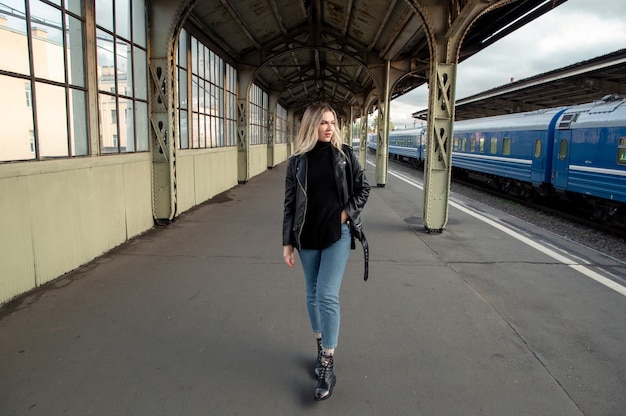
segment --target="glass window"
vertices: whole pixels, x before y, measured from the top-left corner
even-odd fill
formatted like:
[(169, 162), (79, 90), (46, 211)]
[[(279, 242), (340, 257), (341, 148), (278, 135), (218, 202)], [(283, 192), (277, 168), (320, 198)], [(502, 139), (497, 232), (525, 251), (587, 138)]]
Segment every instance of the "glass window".
[(65, 80), (64, 68), (65, 69), (64, 61), (62, 11), (38, 0), (30, 0), (30, 18), (33, 58), (33, 65), (36, 77), (63, 83)]
[(84, 25), (82, 21), (74, 17), (67, 15), (66, 18), (66, 51), (68, 66), (68, 83), (84, 87), (85, 85), (84, 54), (84, 46), (83, 39)]
[[(117, 0), (113, 2), (102, 0), (96, 0), (96, 24), (97, 76), (99, 95), (100, 148), (103, 154), (148, 151), (148, 119), (147, 52), (145, 48), (145, 4), (143, 0)], [(107, 113), (111, 114), (110, 118), (105, 117)]]
[(542, 143), (541, 139), (537, 139), (535, 142), (534, 156), (535, 158), (539, 158), (541, 155)]
[(86, 92), (79, 90), (71, 90), (69, 98), (69, 123), (71, 142), (72, 155), (81, 156), (89, 154), (88, 141), (80, 138), (88, 138), (87, 119), (87, 115), (86, 111), (87, 105)]
[(132, 0), (132, 24), (133, 42), (137, 45), (144, 49), (146, 48), (146, 11), (145, 0)]
[(510, 155), (511, 153), (511, 138), (503, 138), (502, 150), (502, 154), (505, 155)]
[(8, 121), (3, 123), (3, 131), (0, 135), (0, 161), (23, 160), (29, 160), (35, 158), (36, 145), (34, 131), (34, 124), (33, 111), (31, 105), (32, 101), (24, 99), (25, 87), (28, 97), (31, 90), (30, 80), (26, 82), (22, 79), (8, 76), (0, 75), (0, 90), (3, 98), (0, 101), (0, 110), (4, 120)]
[(4, 0), (0, 6), (3, 23), (0, 27), (0, 90), (2, 94), (0, 110), (10, 123), (5, 123), (3, 133), (0, 137), (0, 161), (14, 161), (89, 155), (89, 147), (84, 46), (85, 26), (82, 1)]
[(485, 138), (483, 137), (482, 136), (479, 140), (479, 151), (480, 153), (484, 153), (485, 151)]
[(6, 20), (3, 26), (0, 26), (0, 36), (2, 36), (0, 43), (0, 56), (3, 56), (0, 60), (0, 69), (30, 76), (28, 39), (26, 25), (26, 20), (22, 16), (26, 16), (25, 1), (10, 0), (4, 2), (12, 13), (2, 15)]
[(490, 143), (490, 154), (496, 154), (497, 152), (498, 139), (496, 138), (491, 138)]
[[(68, 156), (68, 135), (66, 122), (67, 118), (65, 98), (65, 88), (39, 82), (35, 84), (35, 97), (37, 104), (37, 125), (39, 144), (39, 153), (41, 157), (59, 157)], [(39, 105), (39, 101), (47, 103), (45, 106)]]
[(559, 152), (558, 156), (561, 161), (565, 161), (567, 157), (567, 140), (564, 140), (564, 139), (560, 141), (559, 148)]
[(96, 0), (96, 24), (101, 27), (110, 32), (113, 32), (113, 6), (114, 2), (109, 0)]
[(249, 141), (251, 145), (263, 144), (267, 144), (267, 119), (269, 103), (269, 95), (258, 86), (255, 83), (252, 88), (250, 100), (250, 130), (249, 128), (250, 136)]
[[(235, 145), (236, 119), (237, 104), (236, 95), (236, 71), (214, 52), (185, 30), (180, 33), (177, 57), (178, 93), (177, 107), (179, 124), (176, 134), (176, 138), (179, 148), (201, 148), (231, 146)], [(189, 56), (192, 62), (188, 62)]]
[(279, 104), (277, 106), (275, 124), (276, 124), (275, 131), (276, 131), (275, 136), (275, 143), (287, 143), (287, 110)]
[(619, 141), (617, 152), (617, 163), (621, 165), (626, 165), (626, 137), (621, 137)]

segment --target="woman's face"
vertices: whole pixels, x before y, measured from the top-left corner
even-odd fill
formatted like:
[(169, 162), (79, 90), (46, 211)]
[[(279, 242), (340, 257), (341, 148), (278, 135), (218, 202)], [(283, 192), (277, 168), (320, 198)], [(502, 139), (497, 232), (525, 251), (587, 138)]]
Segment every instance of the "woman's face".
[(318, 141), (326, 142), (330, 142), (332, 136), (335, 128), (335, 123), (336, 123), (334, 115), (332, 111), (328, 111), (323, 114), (322, 119), (318, 128)]

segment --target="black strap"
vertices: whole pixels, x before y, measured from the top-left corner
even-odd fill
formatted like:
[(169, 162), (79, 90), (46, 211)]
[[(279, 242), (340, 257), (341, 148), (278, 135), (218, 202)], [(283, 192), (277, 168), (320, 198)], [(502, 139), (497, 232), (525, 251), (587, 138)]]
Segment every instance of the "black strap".
[(363, 249), (364, 255), (364, 281), (368, 281), (369, 257), (369, 248), (367, 240), (364, 234), (362, 232), (362, 237), (361, 241)]
[[(364, 281), (367, 281), (369, 276), (369, 248), (367, 240), (364, 234), (362, 228), (360, 231), (360, 241), (362, 245), (364, 254)], [(353, 190), (353, 181), (351, 157), (350, 155), (346, 155), (347, 163), (346, 165), (349, 173), (349, 178), (348, 182), (350, 195), (351, 197)], [(354, 235), (351, 242), (351, 248), (355, 249)], [(346, 146), (348, 151), (353, 150), (347, 146)]]

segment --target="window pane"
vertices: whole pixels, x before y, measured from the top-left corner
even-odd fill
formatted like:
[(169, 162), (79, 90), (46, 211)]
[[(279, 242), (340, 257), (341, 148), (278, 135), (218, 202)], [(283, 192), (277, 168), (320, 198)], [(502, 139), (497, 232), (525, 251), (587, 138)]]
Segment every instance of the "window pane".
[(197, 112), (198, 110), (198, 77), (194, 75), (192, 77), (192, 111)]
[(191, 42), (191, 49), (192, 69), (192, 73), (196, 75), (198, 74), (198, 53), (197, 51), (198, 43), (196, 39), (192, 37)]
[(134, 109), (132, 100), (123, 98), (119, 98), (118, 103), (118, 124), (120, 151), (123, 152), (134, 152), (135, 150), (134, 117)]
[(115, 0), (115, 29), (116, 35), (124, 38), (130, 40), (130, 18), (131, 20), (130, 11), (130, 5), (129, 0)]
[(205, 83), (203, 80), (199, 80), (198, 91), (198, 111), (201, 113), (206, 113), (205, 104)]
[(133, 42), (136, 44), (145, 48), (146, 46), (146, 28), (145, 24), (146, 18), (145, 5), (144, 0), (133, 0), (132, 4), (133, 8)]
[(497, 149), (498, 139), (496, 138), (491, 138), (490, 147), (490, 152), (491, 154), (495, 154), (497, 153)]
[(182, 111), (181, 109), (179, 116), (180, 120), (179, 139), (179, 148), (184, 149), (189, 148), (188, 125), (188, 115), (187, 111)]
[(567, 141), (565, 140), (561, 140), (559, 147), (559, 158), (561, 161), (565, 161), (567, 156)]
[(103, 31), (98, 28), (96, 41), (97, 49), (97, 53), (98, 89), (102, 91), (115, 92), (114, 56), (114, 45), (112, 36)]
[(187, 72), (183, 70), (179, 70), (178, 80), (179, 84), (178, 88), (179, 98), (179, 107), (182, 109), (187, 109)]
[(148, 104), (143, 102), (138, 101), (135, 105), (135, 119), (136, 131), (137, 151), (149, 151), (149, 133), (148, 110)]
[[(22, 74), (30, 74), (29, 64), (28, 41), (26, 34), (26, 20), (20, 17), (25, 15), (25, 8), (23, 0), (5, 0), (1, 2), (14, 11), (15, 17), (7, 14), (2, 14), (6, 19), (5, 25), (8, 30), (3, 27), (0, 33), (2, 33), (2, 40), (0, 43), (0, 69), (6, 70)], [(1, 6), (0, 11), (6, 8)]]
[(68, 156), (68, 143), (67, 120), (65, 92), (65, 88), (42, 83), (36, 83), (37, 123), (40, 151), (39, 153), (41, 157), (55, 157)]
[(67, 58), (68, 66), (69, 83), (74, 85), (85, 86), (84, 65), (84, 57), (83, 52), (84, 48), (83, 41), (83, 22), (68, 15), (66, 21), (67, 26), (66, 41)]
[(134, 72), (135, 98), (144, 100), (148, 100), (147, 84), (148, 72), (147, 74), (146, 52), (143, 50), (135, 47), (133, 48), (134, 54)]
[(113, 121), (111, 114), (116, 113), (117, 110), (115, 97), (107, 94), (99, 94), (99, 111), (100, 137), (101, 151), (103, 154), (108, 153), (118, 153), (118, 149), (117, 116)]
[(62, 19), (60, 10), (56, 9), (37, 0), (31, 0), (31, 16), (33, 56), (35, 75), (38, 77), (59, 82), (65, 82), (64, 67), (65, 69), (64, 59)]
[(113, 2), (110, 0), (96, 0), (96, 8), (95, 12), (96, 18), (96, 24), (112, 32), (113, 32)]
[(87, 128), (86, 97), (86, 93), (83, 91), (71, 89), (70, 92), (70, 100), (69, 104), (70, 112), (70, 126), (71, 138), (72, 156), (78, 156), (87, 155), (89, 152), (89, 141)]
[(541, 143), (542, 143), (540, 139), (537, 139), (535, 143), (534, 157), (537, 158), (539, 158), (541, 154)]
[(192, 140), (191, 147), (194, 148), (198, 148), (199, 146), (199, 133), (200, 135), (199, 128), (199, 118), (198, 114), (194, 112), (192, 115)]
[(116, 49), (117, 59), (116, 63), (117, 71), (117, 79), (118, 83), (117, 88), (117, 92), (121, 95), (132, 96), (132, 77), (130, 73), (131, 57), (131, 48), (129, 44), (119, 39), (116, 41)]
[(511, 153), (511, 139), (509, 138), (504, 138), (503, 141), (503, 149), (502, 151), (503, 155), (510, 155)]
[(66, 0), (65, 3), (66, 3), (66, 7), (69, 11), (82, 17), (83, 15), (83, 1), (81, 0)]
[(186, 30), (182, 30), (179, 37), (178, 54), (178, 65), (183, 68), (187, 68), (187, 42), (188, 36)]
[(206, 141), (207, 133), (207, 125), (206, 116), (202, 114), (199, 117), (199, 148), (205, 148), (207, 143)]
[[(27, 160), (35, 158), (34, 139), (34, 131), (32, 113), (32, 100), (29, 95), (30, 89), (30, 82), (20, 79), (0, 75), (0, 91), (2, 91), (3, 98), (0, 102), (0, 122), (2, 126), (2, 134), (0, 134), (0, 161), (19, 160)], [(31, 144), (31, 134), (33, 139)]]

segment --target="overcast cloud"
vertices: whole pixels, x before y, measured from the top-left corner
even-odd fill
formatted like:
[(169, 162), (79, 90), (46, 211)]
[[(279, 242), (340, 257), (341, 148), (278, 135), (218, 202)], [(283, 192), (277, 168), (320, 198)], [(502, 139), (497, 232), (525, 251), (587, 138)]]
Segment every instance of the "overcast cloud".
[[(568, 1), (459, 64), (457, 74), (456, 98), (460, 99), (508, 83), (512, 77), (515, 81), (610, 53), (626, 47), (626, 0), (569, 0)], [(392, 101), (390, 115), (395, 128), (410, 128), (416, 123), (410, 114), (427, 107), (428, 93), (425, 85)]]

